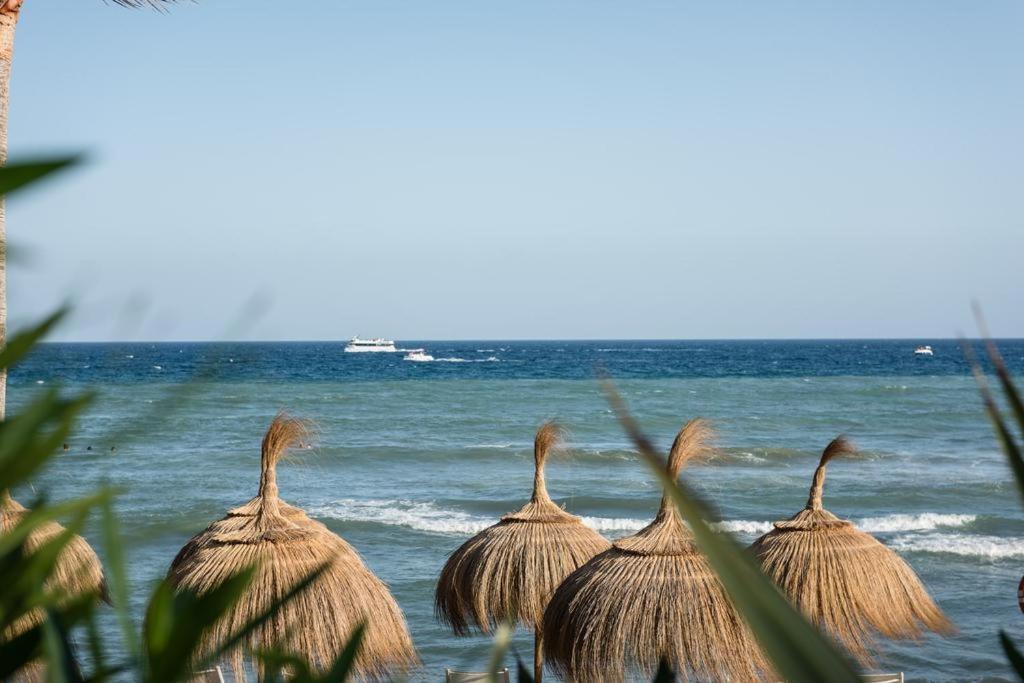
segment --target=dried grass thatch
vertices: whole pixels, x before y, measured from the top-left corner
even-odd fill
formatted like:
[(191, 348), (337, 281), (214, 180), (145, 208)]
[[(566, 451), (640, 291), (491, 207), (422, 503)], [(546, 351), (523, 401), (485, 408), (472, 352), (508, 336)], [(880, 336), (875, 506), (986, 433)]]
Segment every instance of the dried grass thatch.
[[(642, 674), (649, 680), (662, 658), (685, 680), (755, 680), (769, 669), (758, 645), (732, 604), (715, 574), (698, 548), (667, 493), (653, 522), (637, 534), (615, 541), (612, 548), (598, 555), (566, 579), (548, 604), (543, 624), (546, 649), (553, 666), (568, 679), (582, 681), (622, 681), (631, 671)], [(668, 460), (669, 473), (675, 478), (688, 460), (707, 452), (711, 433), (706, 423), (699, 419), (688, 422), (675, 439)]]
[[(207, 648), (222, 640), (261, 612), (319, 566), (330, 563), (324, 574), (283, 608), (276, 617), (256, 630), (245, 642), (246, 649), (278, 647), (303, 655), (314, 668), (322, 670), (339, 654), (357, 624), (365, 620), (368, 626), (356, 664), (357, 676), (379, 678), (394, 669), (406, 669), (418, 661), (401, 611), (385, 584), (371, 572), (351, 546), (301, 510), (280, 501), (276, 479), (276, 463), (287, 449), (307, 440), (308, 423), (279, 413), (271, 424), (262, 442), (260, 489), (257, 496), (191, 539), (174, 559), (168, 575), (175, 587), (204, 593), (246, 567), (257, 565), (255, 578), (243, 598), (206, 636)], [(244, 651), (238, 648), (227, 658), (236, 678), (244, 677)]]
[[(107, 600), (107, 592), (101, 564), (97, 555), (90, 545), (81, 536), (73, 535), (61, 552), (52, 572), (46, 583), (47, 590), (70, 597), (94, 594), (100, 599)], [(6, 490), (0, 493), (0, 535), (8, 533), (30, 512), (11, 497)], [(30, 554), (66, 531), (64, 527), (55, 522), (44, 522), (26, 537), (25, 550)], [(19, 620), (4, 633), (0, 634), (0, 642), (16, 636), (42, 621), (42, 612), (31, 612)], [(22, 680), (42, 679), (45, 673), (42, 666), (33, 665), (23, 674)]]
[(953, 631), (952, 625), (931, 598), (915, 573), (902, 558), (870, 535), (857, 529), (850, 521), (840, 519), (822, 507), (822, 498), (826, 466), (835, 457), (854, 453), (856, 448), (842, 435), (826, 446), (815, 472), (806, 508), (790, 519), (774, 523), (774, 528), (751, 545), (765, 572), (812, 622), (829, 633), (863, 664), (871, 664), (875, 632), (894, 639), (915, 639), (926, 630), (947, 634)]
[[(561, 440), (562, 432), (556, 424), (549, 422), (540, 427), (536, 435), (534, 448), (535, 474), (532, 498), (519, 511), (505, 515), (498, 523), (482, 531), (467, 541), (450, 556), (440, 575), (435, 596), (435, 610), (438, 617), (460, 635), (467, 635), (472, 625), (487, 634), (500, 622), (509, 619), (537, 631), (549, 599), (563, 579), (598, 553), (609, 547), (608, 541), (552, 501), (546, 489), (544, 474), (545, 461), (549, 453)], [(535, 674), (541, 674), (541, 640), (537, 638), (535, 655)]]

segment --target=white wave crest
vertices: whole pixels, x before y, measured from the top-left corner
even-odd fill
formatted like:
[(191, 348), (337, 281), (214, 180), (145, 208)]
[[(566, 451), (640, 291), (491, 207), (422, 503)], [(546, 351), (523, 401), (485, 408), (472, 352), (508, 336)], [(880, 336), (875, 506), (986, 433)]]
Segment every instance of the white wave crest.
[(435, 358), (428, 362), (466, 363), (498, 362), (501, 360), (495, 356), (491, 356), (484, 359), (468, 359), (457, 357), (451, 357)]
[(583, 523), (596, 531), (615, 534), (619, 534), (619, 532), (636, 532), (648, 525), (651, 520), (643, 520), (624, 518), (581, 517)]
[(313, 516), (347, 521), (368, 522), (377, 523), (389, 526), (401, 526), (420, 531), (452, 535), (472, 535), (492, 524), (496, 520), (488, 520), (459, 511), (442, 509), (429, 502), (419, 502), (407, 500), (364, 500), (344, 499), (309, 510)]
[[(408, 500), (370, 500), (342, 499), (309, 509), (313, 516), (344, 521), (364, 522), (404, 527), (418, 531), (448, 535), (469, 536), (496, 522), (498, 518), (473, 515), (464, 511), (440, 508), (433, 503)], [(976, 515), (956, 514), (921, 513), (914, 515), (900, 514), (855, 520), (858, 527), (870, 533), (887, 533), (917, 531), (930, 531), (940, 528), (962, 527), (975, 521)], [(980, 545), (976, 552), (968, 552), (968, 545), (963, 546), (964, 552), (947, 550), (958, 554), (977, 554), (990, 557), (1011, 557), (1018, 551), (1024, 554), (1024, 540), (950, 534), (949, 536)], [(614, 537), (638, 531), (650, 522), (649, 518), (644, 519), (584, 516), (582, 522), (597, 531)], [(772, 530), (773, 521), (765, 520), (726, 520), (713, 523), (712, 528), (752, 538)], [(890, 542), (897, 549), (941, 552), (940, 545), (930, 538), (946, 538), (945, 534), (900, 535)], [(479, 444), (477, 448), (508, 448), (510, 444)], [(991, 545), (992, 550), (985, 550), (987, 544)]]
[(856, 522), (861, 529), (870, 533), (889, 533), (893, 532), (931, 530), (941, 527), (961, 527), (972, 523), (977, 519), (976, 515), (962, 514), (921, 513), (912, 515), (904, 514), (895, 514), (882, 517), (875, 517), (863, 518)]
[(1024, 539), (977, 535), (976, 536), (952, 533), (934, 533), (930, 534), (897, 536), (887, 544), (896, 550), (906, 552), (916, 552), (939, 553), (990, 559), (999, 559), (1024, 557)]
[[(461, 511), (441, 508), (430, 502), (421, 502), (406, 500), (365, 500), (343, 499), (309, 509), (310, 514), (316, 517), (348, 521), (376, 523), (389, 526), (400, 526), (419, 531), (449, 535), (468, 536), (476, 533), (498, 521), (498, 516), (491, 518), (477, 516)], [(648, 524), (649, 520), (620, 518), (584, 517), (583, 522), (595, 530), (616, 535), (639, 530)]]
[(713, 523), (711, 526), (716, 530), (752, 536), (764, 534), (771, 530), (772, 526), (772, 522), (762, 521), (740, 520), (730, 520)]

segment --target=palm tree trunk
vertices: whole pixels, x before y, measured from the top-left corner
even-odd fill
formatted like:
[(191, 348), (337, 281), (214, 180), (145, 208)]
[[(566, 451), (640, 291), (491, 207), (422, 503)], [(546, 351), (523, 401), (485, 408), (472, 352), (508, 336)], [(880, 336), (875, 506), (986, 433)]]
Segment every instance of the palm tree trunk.
[[(15, 31), (18, 18), (21, 0), (1, 0), (0, 10), (0, 165), (5, 165), (7, 161), (7, 137), (10, 77), (13, 54)], [(5, 199), (0, 196), (0, 349), (6, 344), (7, 308), (6, 266), (7, 262), (6, 212)], [(4, 420), (6, 409), (7, 368), (0, 368), (0, 420)]]

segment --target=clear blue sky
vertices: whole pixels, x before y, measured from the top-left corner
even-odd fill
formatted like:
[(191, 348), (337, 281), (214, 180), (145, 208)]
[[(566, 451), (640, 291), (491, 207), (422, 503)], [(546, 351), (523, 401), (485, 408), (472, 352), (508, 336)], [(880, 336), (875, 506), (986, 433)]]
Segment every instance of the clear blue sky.
[(12, 318), (25, 322), (70, 297), (79, 308), (62, 339), (330, 339), (359, 334), (414, 338), (944, 337), (972, 329), (969, 301), (980, 299), (997, 336), (1024, 336), (1024, 22), (1020, 2), (679, 3), (629, 2), (269, 2), (213, 0), (178, 6), (168, 14), (127, 10), (95, 0), (28, 0), (18, 29), (11, 106), (12, 157), (57, 150), (87, 150), (88, 165), (12, 203), (8, 231), (24, 262), (10, 273)]

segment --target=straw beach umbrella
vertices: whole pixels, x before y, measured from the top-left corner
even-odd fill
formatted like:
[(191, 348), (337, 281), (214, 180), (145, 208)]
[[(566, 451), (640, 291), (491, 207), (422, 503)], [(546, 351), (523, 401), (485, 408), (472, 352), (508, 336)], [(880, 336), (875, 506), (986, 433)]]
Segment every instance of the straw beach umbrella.
[[(74, 535), (62, 549), (46, 582), (47, 589), (69, 597), (95, 595), (97, 599), (108, 600), (106, 586), (100, 561), (92, 547), (80, 536)], [(9, 492), (3, 490), (0, 494), (0, 536), (10, 532), (30, 511), (9, 496)], [(25, 539), (25, 550), (29, 555), (67, 530), (57, 522), (44, 522), (31, 532)], [(19, 635), (42, 621), (43, 615), (41, 609), (28, 613), (4, 633), (0, 634), (0, 642)], [(33, 665), (25, 672), (24, 679), (31, 680), (43, 677), (42, 665)]]
[(876, 632), (890, 638), (911, 639), (919, 637), (926, 629), (946, 634), (953, 632), (952, 625), (931, 598), (915, 573), (902, 558), (870, 535), (856, 528), (852, 522), (840, 519), (823, 507), (822, 500), (826, 466), (835, 457), (857, 452), (852, 443), (840, 435), (826, 447), (815, 472), (806, 508), (787, 520), (776, 522), (773, 529), (755, 541), (751, 547), (766, 573), (814, 624), (830, 633), (855, 657), (864, 664), (871, 664), (870, 652)]
[(608, 541), (552, 501), (546, 489), (544, 474), (545, 461), (550, 451), (561, 441), (562, 431), (555, 423), (547, 422), (536, 433), (534, 448), (535, 472), (532, 498), (519, 511), (505, 515), (498, 523), (482, 531), (459, 547), (449, 558), (440, 575), (435, 596), (435, 613), (459, 635), (467, 635), (471, 624), (487, 634), (500, 622), (508, 618), (535, 630), (534, 679), (541, 682), (543, 670), (543, 648), (540, 625), (547, 602), (563, 579), (596, 554), (609, 547)]
[[(176, 588), (204, 593), (246, 567), (257, 565), (255, 577), (240, 601), (206, 635), (205, 647), (212, 647), (269, 607), (319, 566), (330, 563), (322, 575), (246, 639), (248, 649), (278, 647), (304, 655), (315, 669), (324, 669), (338, 655), (356, 626), (365, 620), (367, 627), (355, 666), (357, 676), (381, 677), (393, 668), (408, 668), (417, 660), (402, 612), (384, 583), (373, 574), (350, 545), (302, 511), (279, 500), (275, 466), (285, 450), (307, 440), (308, 423), (280, 414), (275, 417), (262, 442), (260, 487), (257, 496), (191, 539), (176, 556), (167, 575)], [(228, 660), (237, 678), (244, 675), (244, 656), (241, 648), (231, 653)]]
[[(101, 564), (95, 551), (81, 536), (74, 535), (60, 553), (52, 574), (49, 579), (49, 587), (70, 596), (93, 593), (100, 598), (107, 599), (105, 583)], [(11, 498), (5, 490), (0, 495), (0, 535), (5, 534), (14, 528), (30, 511)], [(30, 554), (65, 531), (63, 526), (55, 522), (44, 522), (28, 535), (26, 542), (26, 551)]]
[[(701, 680), (755, 680), (768, 670), (762, 652), (734, 607), (666, 492), (654, 521), (635, 535), (615, 541), (610, 549), (598, 555), (567, 578), (557, 590), (544, 613), (543, 632), (550, 662), (566, 679), (583, 681), (624, 680), (632, 669), (649, 677), (663, 658), (685, 681), (694, 676)], [(668, 472), (675, 479), (687, 461), (707, 451), (711, 432), (705, 421), (691, 420), (676, 436), (668, 458)]]

